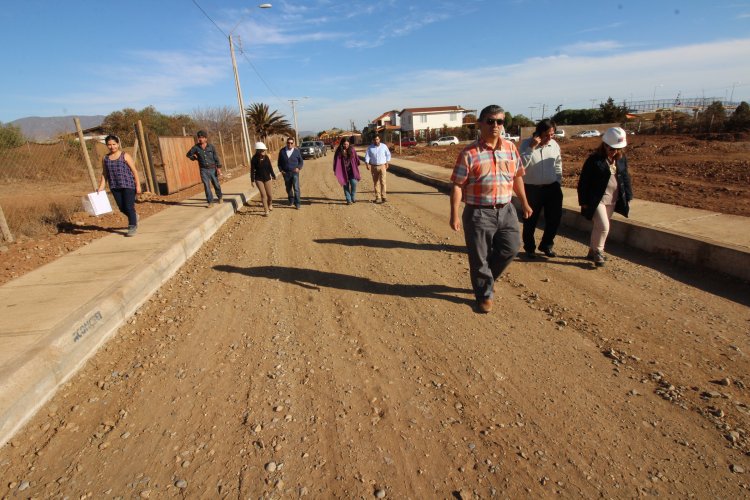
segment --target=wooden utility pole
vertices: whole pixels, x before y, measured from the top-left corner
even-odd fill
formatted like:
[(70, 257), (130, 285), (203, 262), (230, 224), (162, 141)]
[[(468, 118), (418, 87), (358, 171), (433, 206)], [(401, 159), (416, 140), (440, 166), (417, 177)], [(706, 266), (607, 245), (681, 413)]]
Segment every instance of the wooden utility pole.
[(9, 228), (3, 211), (0, 205), (0, 231), (5, 241), (11, 244), (14, 240)]
[(146, 149), (146, 143), (141, 120), (139, 120), (135, 126), (136, 131), (136, 135), (138, 139), (140, 144), (142, 145), (140, 149), (142, 161), (146, 175), (145, 176), (149, 190), (150, 192), (155, 193), (154, 185), (153, 184), (153, 180), (150, 174), (149, 158)]
[[(159, 186), (157, 177), (151, 152), (150, 144), (149, 144), (147, 135), (144, 134), (144, 148), (146, 151), (146, 155), (148, 159), (149, 166), (154, 188), (154, 194), (161, 195), (160, 187)], [(139, 119), (139, 124), (141, 123)]]
[(77, 132), (82, 152), (88, 171), (92, 185), (94, 191), (97, 191), (98, 185), (91, 161), (85, 142), (79, 118), (75, 117), (74, 122)]
[(231, 140), (233, 155), (235, 166), (236, 169), (238, 166), (236, 151), (235, 145), (235, 141), (233, 133), (231, 133)]

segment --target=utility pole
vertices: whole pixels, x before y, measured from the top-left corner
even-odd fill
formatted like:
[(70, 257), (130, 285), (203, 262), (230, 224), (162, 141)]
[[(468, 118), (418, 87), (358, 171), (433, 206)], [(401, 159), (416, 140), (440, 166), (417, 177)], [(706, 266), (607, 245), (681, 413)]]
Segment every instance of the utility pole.
[(295, 131), (296, 143), (298, 147), (299, 145), (299, 134), (297, 121), (297, 117), (295, 103), (299, 101), (299, 99), (288, 99), (291, 104), (293, 113), (293, 118)]
[(245, 157), (246, 165), (250, 165), (250, 160), (251, 156), (249, 134), (246, 117), (244, 104), (237, 67), (232, 37), (230, 34), (228, 37), (236, 89), (240, 114), (242, 137), (244, 144)]

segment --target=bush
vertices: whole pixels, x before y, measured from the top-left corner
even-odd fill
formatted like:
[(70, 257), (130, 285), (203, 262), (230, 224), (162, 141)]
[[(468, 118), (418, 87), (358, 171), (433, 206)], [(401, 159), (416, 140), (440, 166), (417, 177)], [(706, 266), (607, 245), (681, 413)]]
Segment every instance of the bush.
[(20, 127), (14, 126), (10, 124), (6, 124), (4, 125), (0, 124), (0, 149), (7, 149), (19, 147), (25, 143), (25, 139), (21, 131)]

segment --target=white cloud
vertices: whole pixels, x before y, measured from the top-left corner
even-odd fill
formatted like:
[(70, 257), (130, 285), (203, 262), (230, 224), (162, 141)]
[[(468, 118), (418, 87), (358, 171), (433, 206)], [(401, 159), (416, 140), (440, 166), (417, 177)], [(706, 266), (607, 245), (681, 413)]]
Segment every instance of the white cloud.
[(625, 47), (617, 41), (607, 40), (601, 40), (603, 41), (581, 42), (561, 47), (560, 51), (565, 54), (577, 54), (612, 51)]

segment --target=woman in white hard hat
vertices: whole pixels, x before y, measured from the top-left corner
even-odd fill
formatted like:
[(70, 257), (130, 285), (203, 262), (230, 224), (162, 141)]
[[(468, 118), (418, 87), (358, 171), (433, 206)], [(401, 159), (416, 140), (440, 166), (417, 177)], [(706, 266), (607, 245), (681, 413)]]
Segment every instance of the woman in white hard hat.
[(268, 216), (270, 211), (272, 211), (272, 180), (275, 182), (276, 178), (270, 159), (267, 155), (267, 148), (263, 142), (256, 142), (255, 147), (256, 151), (251, 160), (251, 169), (250, 173), (252, 186), (256, 184), (260, 193), (264, 210), (264, 216)]
[(611, 127), (602, 137), (602, 143), (585, 161), (578, 182), (577, 192), (582, 215), (593, 222), (588, 258), (594, 262), (596, 266), (603, 266), (606, 259), (603, 253), (613, 211), (627, 217), (629, 212), (629, 203), (632, 199), (632, 189), (624, 149), (627, 145), (626, 131), (619, 127)]

